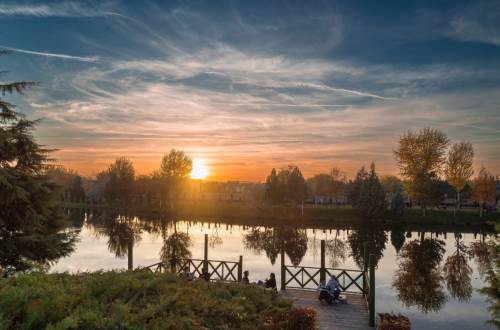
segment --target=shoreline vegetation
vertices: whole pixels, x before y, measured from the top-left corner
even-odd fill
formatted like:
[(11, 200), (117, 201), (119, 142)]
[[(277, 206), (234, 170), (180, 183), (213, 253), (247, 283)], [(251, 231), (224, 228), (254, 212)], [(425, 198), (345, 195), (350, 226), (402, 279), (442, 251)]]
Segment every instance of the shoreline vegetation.
[(293, 307), (291, 302), (257, 286), (195, 280), (188, 282), (184, 279), (172, 274), (155, 274), (146, 270), (125, 272), (117, 271), (72, 274), (64, 273), (48, 274), (35, 272), (5, 279), (0, 279), (0, 329), (195, 329), (315, 329), (315, 312), (310, 309)]
[(479, 218), (476, 210), (462, 210), (456, 211), (452, 210), (434, 209), (427, 210), (426, 215), (422, 216), (420, 209), (405, 209), (404, 214), (396, 214), (388, 209), (370, 222), (358, 213), (356, 209), (349, 206), (333, 207), (320, 206), (316, 207), (309, 205), (303, 208), (303, 214), (301, 208), (271, 205), (262, 205), (258, 206), (235, 202), (225, 202), (217, 203), (200, 201), (194, 202), (177, 203), (173, 211), (163, 210), (157, 207), (146, 205), (93, 204), (66, 202), (62, 206), (71, 208), (109, 210), (127, 213), (131, 213), (143, 216), (165, 216), (185, 220), (194, 219), (207, 222), (222, 222), (233, 224), (264, 226), (289, 225), (298, 227), (307, 226), (328, 227), (332, 225), (358, 225), (363, 224), (395, 226), (399, 225), (452, 226), (474, 226), (487, 228), (493, 230), (495, 222), (500, 216), (498, 212), (490, 212)]

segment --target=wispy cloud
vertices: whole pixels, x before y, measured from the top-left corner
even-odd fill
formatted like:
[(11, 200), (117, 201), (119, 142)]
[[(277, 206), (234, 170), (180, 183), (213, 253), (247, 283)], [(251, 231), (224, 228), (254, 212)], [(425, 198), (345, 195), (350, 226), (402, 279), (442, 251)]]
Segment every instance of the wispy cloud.
[(65, 54), (54, 53), (46, 52), (42, 52), (15, 48), (4, 46), (0, 46), (0, 49), (8, 50), (14, 52), (32, 55), (47, 57), (63, 59), (68, 60), (73, 60), (85, 62), (97, 62), (100, 60), (99, 57), (95, 56), (77, 56)]
[(500, 20), (500, 3), (493, 1), (488, 1), (484, 2), (475, 2), (465, 8), (451, 19), (448, 35), (456, 39), (463, 41), (485, 43), (500, 46), (500, 27), (498, 23)]
[(48, 17), (87, 17), (110, 16), (125, 16), (117, 12), (106, 10), (102, 7), (91, 7), (79, 2), (64, 1), (64, 2), (45, 4), (0, 4), (0, 16), (25, 16)]
[[(391, 63), (356, 59), (357, 53), (376, 54), (378, 50), (355, 47), (350, 58), (348, 49), (334, 49), (351, 40), (348, 22), (343, 22), (341, 13), (324, 13), (322, 20), (314, 20), (318, 13), (305, 14), (301, 9), (297, 16), (270, 17), (266, 22), (240, 11), (232, 17), (229, 11), (212, 16), (208, 13), (196, 12), (193, 5), (173, 10), (148, 2), (147, 9), (134, 11), (134, 20), (99, 20), (107, 26), (104, 35), (85, 34), (85, 40), (72, 38), (86, 53), (97, 49), (102, 58), (13, 49), (28, 54), (87, 62), (97, 65), (65, 65), (64, 71), (57, 71), (50, 64), (44, 69), (48, 80), (28, 96), (36, 117), (45, 117), (37, 132), (42, 143), (61, 149), (56, 156), (63, 163), (87, 174), (103, 168), (115, 157), (126, 155), (133, 159), (140, 173), (145, 173), (157, 166), (162, 154), (172, 148), (181, 148), (194, 157), (204, 157), (209, 163), (216, 164), (216, 178), (263, 180), (270, 167), (296, 163), (309, 175), (326, 170), (335, 163), (351, 174), (360, 166), (374, 160), (382, 173), (393, 173), (397, 170), (391, 153), (400, 134), (407, 130), (430, 125), (442, 129), (454, 139), (470, 139), (477, 148), (478, 159), (489, 164), (500, 165), (497, 104), (500, 100), (491, 90), (482, 90), (477, 82), (486, 82), (487, 88), (499, 81), (500, 69), (476, 64), (471, 66), (433, 61), (410, 66), (405, 62)], [(0, 15), (75, 16), (78, 3), (66, 7), (56, 4), (29, 9), (0, 5)], [(105, 16), (107, 11), (118, 12), (112, 5), (104, 7), (85, 7), (81, 17)], [(465, 32), (455, 25), (456, 39), (465, 40)], [(376, 36), (378, 29), (370, 30), (369, 37)], [(391, 57), (399, 54), (390, 47), (382, 47), (391, 50)], [(332, 31), (338, 34), (328, 43)], [(460, 92), (452, 93), (458, 84)]]

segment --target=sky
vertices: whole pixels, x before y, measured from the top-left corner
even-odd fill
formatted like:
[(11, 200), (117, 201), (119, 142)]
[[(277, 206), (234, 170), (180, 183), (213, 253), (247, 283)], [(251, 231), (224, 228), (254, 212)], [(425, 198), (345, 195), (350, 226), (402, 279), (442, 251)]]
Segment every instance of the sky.
[(0, 59), (0, 71), (9, 70), (0, 80), (31, 80), (39, 83), (22, 97), (7, 97), (31, 118), (43, 118), (35, 134), (39, 142), (59, 150), (53, 156), (62, 164), (86, 175), (94, 175), (122, 155), (132, 160), (139, 174), (146, 174), (159, 167), (161, 157), (172, 148), (184, 150), (187, 154), (208, 164), (211, 180), (240, 180), (263, 181), (272, 168), (294, 164), (299, 166), (306, 177), (338, 166), (351, 177), (359, 167), (374, 161), (380, 174), (398, 174), (393, 154), (398, 139), (404, 132), (428, 126), (442, 130), (453, 141), (470, 140), (474, 145), (476, 170), (483, 164), (495, 175), (500, 173), (500, 1), (195, 1), (4, 1), (0, 2), (0, 47), (13, 51)]

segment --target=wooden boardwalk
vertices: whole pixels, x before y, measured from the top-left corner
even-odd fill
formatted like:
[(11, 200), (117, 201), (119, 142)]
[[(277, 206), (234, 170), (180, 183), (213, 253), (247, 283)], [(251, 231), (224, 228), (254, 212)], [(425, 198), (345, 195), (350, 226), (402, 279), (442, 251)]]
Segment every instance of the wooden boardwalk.
[(342, 293), (347, 296), (347, 303), (329, 305), (318, 300), (318, 293), (314, 291), (287, 288), (286, 291), (279, 292), (284, 297), (293, 301), (296, 306), (301, 307), (309, 307), (313, 308), (317, 311), (318, 317), (319, 329), (324, 329), (369, 330), (374, 330), (368, 324), (368, 310), (365, 300), (362, 295)]

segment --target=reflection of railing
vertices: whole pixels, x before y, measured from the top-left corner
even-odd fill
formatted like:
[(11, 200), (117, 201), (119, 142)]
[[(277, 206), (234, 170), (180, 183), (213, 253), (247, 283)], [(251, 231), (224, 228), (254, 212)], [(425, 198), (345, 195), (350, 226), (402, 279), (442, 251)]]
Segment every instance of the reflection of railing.
[(162, 273), (168, 271), (174, 273), (182, 273), (186, 267), (195, 277), (204, 277), (207, 273), (210, 280), (232, 282), (240, 282), (242, 278), (243, 257), (241, 255), (238, 262), (232, 261), (210, 260), (208, 258), (208, 235), (205, 233), (204, 254), (204, 259), (178, 258), (174, 257), (166, 263), (165, 262), (161, 262), (142, 268), (144, 269), (148, 269), (156, 273)]
[(342, 291), (355, 294), (362, 294), (366, 299), (369, 315), (369, 325), (374, 327), (375, 321), (375, 261), (373, 253), (369, 255), (365, 243), (364, 250), (364, 265), (363, 270), (326, 268), (325, 263), (325, 241), (321, 240), (321, 267), (295, 266), (285, 265), (284, 249), (281, 250), (281, 290), (286, 290), (286, 288), (296, 288), (310, 290), (317, 289), (320, 284), (325, 284), (327, 277), (335, 277)]

